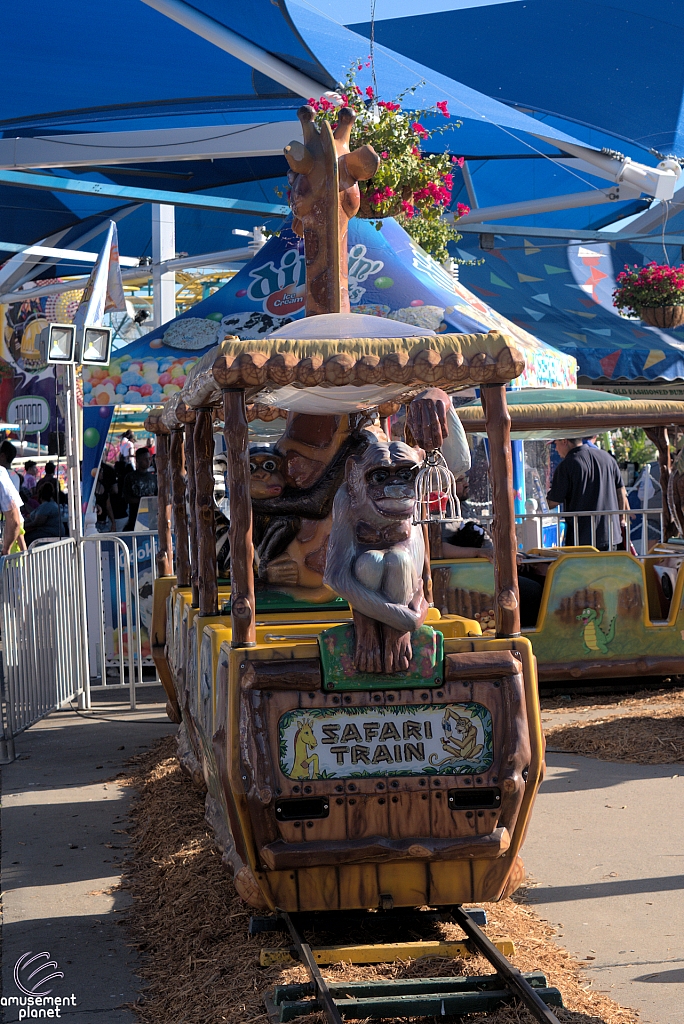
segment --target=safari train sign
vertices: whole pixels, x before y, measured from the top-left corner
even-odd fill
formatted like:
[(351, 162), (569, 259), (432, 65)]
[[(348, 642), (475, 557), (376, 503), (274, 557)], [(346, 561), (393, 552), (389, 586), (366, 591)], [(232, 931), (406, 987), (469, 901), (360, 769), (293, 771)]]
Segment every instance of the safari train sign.
[(468, 702), (443, 705), (415, 704), (379, 707), (317, 708), (291, 711), (282, 716), (279, 723), (280, 767), (284, 775), (293, 780), (429, 774), (451, 775), (482, 774), (492, 766), (492, 718), (488, 709), (478, 703)]

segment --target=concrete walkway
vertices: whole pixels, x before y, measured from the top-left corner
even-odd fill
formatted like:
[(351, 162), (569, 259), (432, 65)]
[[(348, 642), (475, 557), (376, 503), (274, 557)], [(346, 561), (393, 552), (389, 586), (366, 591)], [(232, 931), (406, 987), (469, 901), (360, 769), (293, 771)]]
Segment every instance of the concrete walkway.
[[(65, 975), (45, 982), (39, 989), (70, 1001), (61, 1007), (61, 1017), (90, 1024), (133, 1024), (135, 1017), (124, 1005), (137, 999), (141, 982), (135, 976), (135, 955), (126, 945), (125, 933), (117, 924), (127, 896), (110, 890), (118, 883), (126, 838), (119, 830), (125, 829), (131, 792), (108, 780), (121, 770), (127, 758), (148, 747), (159, 737), (175, 730), (164, 714), (164, 704), (146, 704), (134, 712), (98, 703), (94, 713), (109, 716), (110, 720), (81, 718), (71, 711), (56, 712), (16, 738), (17, 760), (2, 769), (2, 888), (3, 892), (2, 965), (2, 995), (5, 999), (22, 995), (14, 978), (15, 966), (23, 955), (47, 952), (59, 968), (45, 969), (29, 982), (28, 976), (48, 958), (19, 969), (18, 980), (30, 992), (38, 980), (57, 970)], [(19, 1006), (5, 1006), (5, 1022), (19, 1021)]]
[(559, 930), (558, 942), (587, 963), (587, 976), (597, 988), (624, 1005), (638, 1009), (645, 1024), (684, 1024), (684, 846), (682, 842), (684, 813), (684, 767), (663, 765), (653, 766), (604, 762), (569, 754), (549, 753), (547, 778), (540, 789), (523, 855), (524, 864), (538, 884), (531, 894), (536, 911)]
[[(65, 975), (46, 984), (54, 996), (74, 997), (76, 1006), (62, 1006), (61, 1016), (89, 1024), (134, 1024), (134, 1016), (124, 1005), (136, 999), (141, 983), (135, 975), (135, 957), (116, 922), (126, 903), (125, 893), (109, 891), (119, 880), (126, 836), (118, 831), (125, 828), (131, 792), (107, 781), (120, 771), (126, 759), (174, 729), (164, 716), (163, 704), (151, 704), (133, 713), (101, 704), (94, 711), (112, 717), (107, 721), (80, 718), (72, 712), (57, 712), (17, 738), (18, 760), (2, 769), (2, 883), (4, 902), (2, 996), (20, 995), (14, 979), (15, 964), (26, 953), (48, 952)], [(559, 927), (558, 942), (586, 961), (593, 984), (623, 1004), (639, 1009), (645, 1024), (684, 1024), (684, 849), (681, 838), (684, 815), (684, 768), (614, 764), (550, 752), (548, 777), (541, 789), (522, 857), (538, 884), (531, 896), (540, 915)], [(37, 981), (26, 982), (37, 963), (19, 973), (19, 982), (31, 989)], [(19, 1007), (10, 1005), (5, 1012), (8, 1023), (19, 1020)]]

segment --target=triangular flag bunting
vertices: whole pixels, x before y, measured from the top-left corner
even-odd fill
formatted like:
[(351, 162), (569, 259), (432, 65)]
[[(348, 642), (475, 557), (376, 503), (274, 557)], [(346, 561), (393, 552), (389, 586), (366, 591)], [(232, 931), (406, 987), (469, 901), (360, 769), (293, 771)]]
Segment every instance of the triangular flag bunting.
[(508, 289), (512, 290), (512, 286), (507, 283), (500, 278), (492, 272), (490, 272), (490, 282), (493, 284), (504, 287)]
[(545, 271), (549, 275), (564, 273), (570, 272), (567, 268), (559, 268), (548, 264), (544, 264)]
[(544, 279), (535, 277), (523, 274), (519, 272), (517, 275), (520, 283), (531, 282), (538, 282)]
[(608, 254), (601, 252), (593, 251), (595, 250), (583, 246), (579, 246), (577, 252), (578, 258), (605, 258)]
[(593, 289), (591, 284), (587, 284), (581, 285), (574, 284), (564, 283), (566, 287), (567, 287), (582, 291), (589, 294), (593, 294)]
[(541, 302), (551, 307), (551, 302), (548, 293), (543, 293), (541, 294), (531, 296), (533, 299)]
[(656, 364), (665, 359), (665, 353), (661, 350), (650, 350), (650, 351), (643, 367), (644, 371)]
[(540, 252), (540, 248), (536, 247), (528, 240), (524, 238), (524, 245), (525, 255), (527, 256)]
[(464, 250), (460, 248), (457, 248), (457, 251), (461, 259), (469, 261), (477, 261), (480, 257), (475, 256)]
[(600, 360), (600, 364), (605, 377), (612, 378), (615, 369), (621, 354), (621, 350), (617, 350)]
[(482, 287), (471, 283), (470, 288), (478, 293), (487, 297), (500, 297), (498, 293), (492, 292)]
[(546, 314), (540, 311), (531, 309), (527, 307), (522, 307), (525, 311), (527, 313), (531, 316), (537, 321), (541, 320)]
[(585, 343), (587, 342), (587, 338), (585, 334), (579, 334), (568, 332), (562, 332), (565, 334), (575, 339)]
[(598, 314), (593, 313), (589, 313), (570, 309), (565, 309), (564, 311), (581, 317), (588, 318), (594, 318)]
[(587, 329), (592, 333), (596, 335), (605, 336), (611, 336), (611, 329)]

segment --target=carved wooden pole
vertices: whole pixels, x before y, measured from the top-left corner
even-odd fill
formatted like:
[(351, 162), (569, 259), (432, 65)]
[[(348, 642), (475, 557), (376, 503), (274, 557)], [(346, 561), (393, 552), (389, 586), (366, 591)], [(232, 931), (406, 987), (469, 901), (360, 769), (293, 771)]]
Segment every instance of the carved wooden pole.
[(183, 429), (176, 429), (171, 432), (170, 453), (170, 460), (173, 508), (173, 519), (175, 536), (176, 574), (178, 585), (185, 587), (189, 585), (191, 576), (190, 571), (188, 532), (188, 521), (186, 499), (186, 480), (183, 435)]
[(218, 593), (214, 506), (214, 485), (213, 464), (214, 446), (212, 408), (201, 408), (196, 411), (196, 419), (194, 433), (194, 452), (196, 489), (195, 506), (196, 517), (199, 606), (200, 616), (218, 615)]
[(254, 576), (253, 566), (254, 552), (252, 537), (252, 510), (250, 494), (250, 473), (247, 424), (244, 389), (224, 389), (224, 434), (226, 442), (230, 512), (231, 596), (232, 647), (253, 646), (256, 642)]
[(302, 106), (297, 113), (301, 123), (304, 142), (294, 141), (285, 147), (284, 154), (290, 167), (291, 203), (293, 214), (293, 230), (304, 238), (306, 265), (306, 316), (335, 312), (349, 312), (347, 235), (349, 219), (357, 214), (360, 204), (359, 180), (367, 180), (375, 174), (379, 164), (379, 156), (366, 144), (350, 153), (349, 144), (355, 113), (347, 106), (337, 111), (337, 126), (333, 132), (328, 122), (315, 125), (315, 113), (311, 106)]
[(190, 566), (190, 579), (192, 590), (192, 607), (199, 607), (198, 562), (196, 500), (196, 484), (194, 446), (194, 419), (190, 422), (186, 421), (184, 430), (185, 436), (185, 455), (187, 479), (187, 503), (189, 511)]
[(171, 498), (169, 457), (170, 437), (168, 433), (156, 433), (157, 499), (157, 521), (159, 540), (159, 548), (156, 556), (157, 572), (159, 576), (172, 576), (173, 548), (171, 522)]
[(645, 428), (645, 433), (657, 448), (660, 471), (660, 478), (663, 514), (663, 535), (666, 540), (677, 532), (673, 522), (667, 498), (670, 477), (672, 466), (668, 431), (667, 427), (656, 426), (658, 427)]
[(484, 384), (480, 387), (490, 451), (490, 478), (492, 491), (495, 588), (496, 637), (512, 637), (520, 634), (520, 617), (516, 554), (517, 542), (514, 507), (512, 461), (510, 439), (510, 417), (506, 401), (504, 384)]

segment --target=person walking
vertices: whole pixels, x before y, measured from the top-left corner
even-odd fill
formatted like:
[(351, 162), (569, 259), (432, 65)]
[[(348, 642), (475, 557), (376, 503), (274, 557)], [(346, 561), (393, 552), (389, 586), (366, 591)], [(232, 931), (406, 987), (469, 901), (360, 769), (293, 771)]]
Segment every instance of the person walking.
[(134, 443), (135, 439), (135, 435), (131, 430), (127, 430), (122, 436), (120, 444), (120, 456), (126, 463), (132, 467), (134, 466), (135, 447)]
[(12, 462), (16, 455), (16, 448), (7, 440), (0, 445), (0, 510), (3, 514), (4, 524), (2, 543), (2, 555), (8, 555), (15, 543), (19, 550), (26, 550), (23, 523), (21, 512), (22, 500), (10, 476), (9, 470)]
[[(556, 449), (561, 460), (554, 473), (547, 499), (550, 509), (562, 504), (564, 512), (583, 512), (620, 511), (629, 509), (626, 492), (617, 462), (611, 454), (594, 446), (583, 444), (582, 438), (562, 438), (555, 441)], [(596, 516), (595, 542), (592, 538), (591, 516), (578, 517), (576, 532), (572, 516), (566, 519), (565, 545), (594, 545), (600, 550), (609, 550), (611, 534), (611, 516)], [(622, 542), (620, 525), (612, 530), (613, 547), (619, 547)]]
[(26, 543), (30, 545), (36, 539), (59, 537), (64, 535), (62, 524), (60, 508), (56, 501), (53, 486), (50, 482), (42, 482), (38, 489), (38, 496), (40, 503), (37, 509), (30, 513), (25, 521)]
[(125, 527), (125, 531), (131, 531), (135, 529), (141, 499), (155, 497), (157, 493), (157, 475), (152, 470), (149, 450), (145, 446), (135, 452), (136, 467), (135, 471), (127, 474), (124, 479), (124, 485), (123, 496), (128, 505), (129, 517)]

